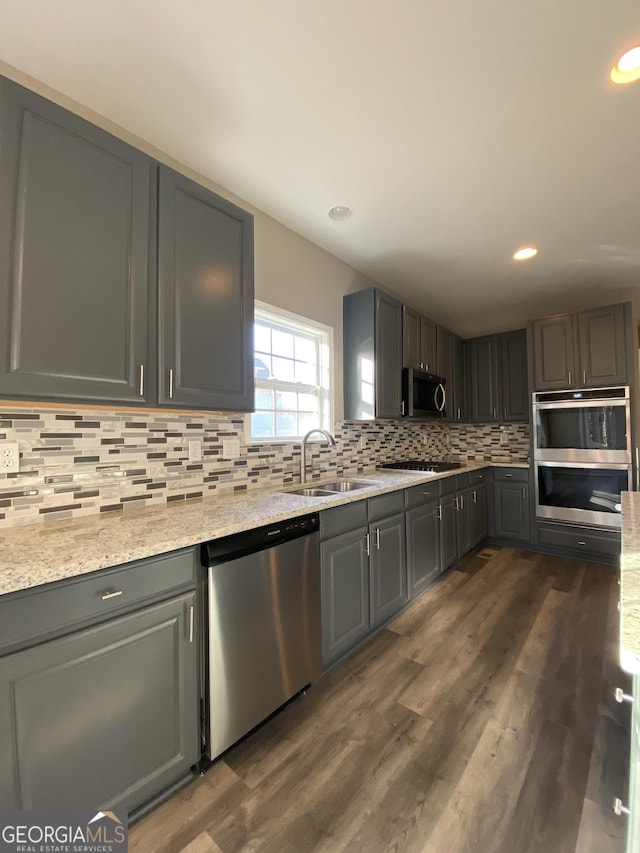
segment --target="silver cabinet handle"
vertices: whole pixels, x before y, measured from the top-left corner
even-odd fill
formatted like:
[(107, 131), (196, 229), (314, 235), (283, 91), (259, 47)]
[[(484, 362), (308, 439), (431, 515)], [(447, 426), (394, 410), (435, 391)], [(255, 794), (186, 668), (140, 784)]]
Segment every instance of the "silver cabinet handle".
[(636, 491), (640, 491), (640, 449), (637, 445), (635, 449), (636, 471)]
[(583, 370), (583, 384), (586, 385), (586, 372), (587, 371)]
[(101, 595), (101, 600), (108, 600), (122, 595), (124, 591), (120, 590), (114, 590)]
[(169, 398), (172, 399), (173, 397), (173, 368), (170, 368), (169, 373)]
[(504, 419), (506, 422), (507, 418), (507, 409), (505, 406), (504, 411)]
[(405, 404), (404, 399), (401, 403), (401, 413), (404, 417), (405, 413)]
[(522, 487), (522, 499), (523, 501), (526, 500), (526, 492), (525, 487)]
[(568, 384), (571, 385), (572, 383), (572, 375), (571, 371), (568, 371)]
[(472, 493), (472, 499), (474, 504), (477, 504), (477, 490), (474, 489)]
[(461, 409), (459, 406), (457, 409), (457, 420), (461, 420)]
[(189, 638), (189, 643), (193, 643), (194, 635), (194, 607), (192, 604), (189, 608), (189, 619), (188, 623), (189, 627), (189, 632), (188, 634)]
[(365, 536), (365, 551), (367, 556), (370, 556), (370, 535), (368, 532)]
[(144, 396), (144, 364), (140, 364), (139, 375), (139, 396)]
[(634, 702), (634, 698), (632, 695), (624, 693), (624, 691), (620, 688), (615, 688), (614, 693), (614, 698), (616, 702), (621, 703), (625, 702), (632, 703)]
[(622, 801), (618, 798), (614, 798), (613, 809), (616, 815), (620, 816), (624, 814), (626, 815), (630, 814), (630, 810), (622, 804)]
[(437, 519), (440, 521), (442, 521), (442, 508), (440, 504), (439, 504), (437, 508)]
[(493, 419), (495, 420), (497, 419), (496, 410), (497, 409), (493, 408)]
[(380, 550), (380, 532), (379, 528), (376, 528), (375, 532), (376, 536), (376, 546), (377, 550)]
[(427, 373), (429, 370), (429, 364), (426, 364), (424, 368)]
[(464, 495), (460, 495), (460, 509), (463, 510), (464, 510)]
[(457, 495), (455, 498), (455, 510), (458, 511), (459, 511), (459, 499)]
[(505, 477), (510, 478), (513, 476), (511, 473), (505, 473)]
[(578, 545), (582, 546), (586, 546), (587, 543), (585, 541), (579, 540), (578, 541)]

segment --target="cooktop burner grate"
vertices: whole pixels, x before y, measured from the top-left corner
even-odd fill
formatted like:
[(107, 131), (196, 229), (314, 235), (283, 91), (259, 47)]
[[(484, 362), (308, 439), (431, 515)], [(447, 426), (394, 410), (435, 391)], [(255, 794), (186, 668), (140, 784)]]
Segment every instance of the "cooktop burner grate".
[(460, 462), (429, 461), (419, 460), (409, 460), (407, 461), (400, 461), (384, 463), (379, 466), (380, 468), (402, 470), (411, 470), (428, 472), (431, 471), (437, 473), (456, 469), (462, 466)]

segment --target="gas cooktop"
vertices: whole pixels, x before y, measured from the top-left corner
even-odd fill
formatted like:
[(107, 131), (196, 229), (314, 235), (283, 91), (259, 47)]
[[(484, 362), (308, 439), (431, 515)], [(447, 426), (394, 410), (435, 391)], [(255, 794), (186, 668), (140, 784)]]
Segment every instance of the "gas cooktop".
[(461, 467), (461, 462), (426, 461), (419, 460), (411, 460), (407, 461), (399, 461), (382, 464), (378, 467), (388, 469), (411, 470), (437, 473), (452, 470)]

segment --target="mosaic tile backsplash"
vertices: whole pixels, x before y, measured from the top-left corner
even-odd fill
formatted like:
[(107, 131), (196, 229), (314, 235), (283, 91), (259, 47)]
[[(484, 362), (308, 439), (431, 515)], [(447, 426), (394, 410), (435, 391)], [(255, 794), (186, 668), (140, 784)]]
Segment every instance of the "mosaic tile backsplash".
[[(20, 450), (20, 473), (0, 476), (0, 527), (107, 512), (124, 511), (134, 507), (201, 498), (208, 495), (295, 484), (300, 480), (300, 444), (247, 444), (243, 418), (161, 412), (122, 412), (36, 408), (12, 408), (0, 402), (0, 440), (18, 441)], [(309, 444), (307, 456), (313, 470), (308, 479), (357, 475), (383, 462), (410, 458), (499, 461), (528, 461), (529, 431), (527, 424), (483, 425), (454, 425), (389, 421), (345, 422), (335, 425), (336, 448), (323, 443)], [(188, 462), (188, 440), (201, 441), (202, 462)]]

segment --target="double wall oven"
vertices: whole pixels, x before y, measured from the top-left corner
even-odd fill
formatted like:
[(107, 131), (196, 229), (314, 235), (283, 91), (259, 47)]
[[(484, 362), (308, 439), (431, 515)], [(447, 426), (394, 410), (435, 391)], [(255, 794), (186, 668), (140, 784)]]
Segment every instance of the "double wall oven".
[(609, 388), (559, 391), (536, 393), (533, 397), (533, 435), (536, 499), (536, 514), (538, 518), (614, 529), (620, 527), (620, 492), (632, 489), (632, 464), (629, 387)]

